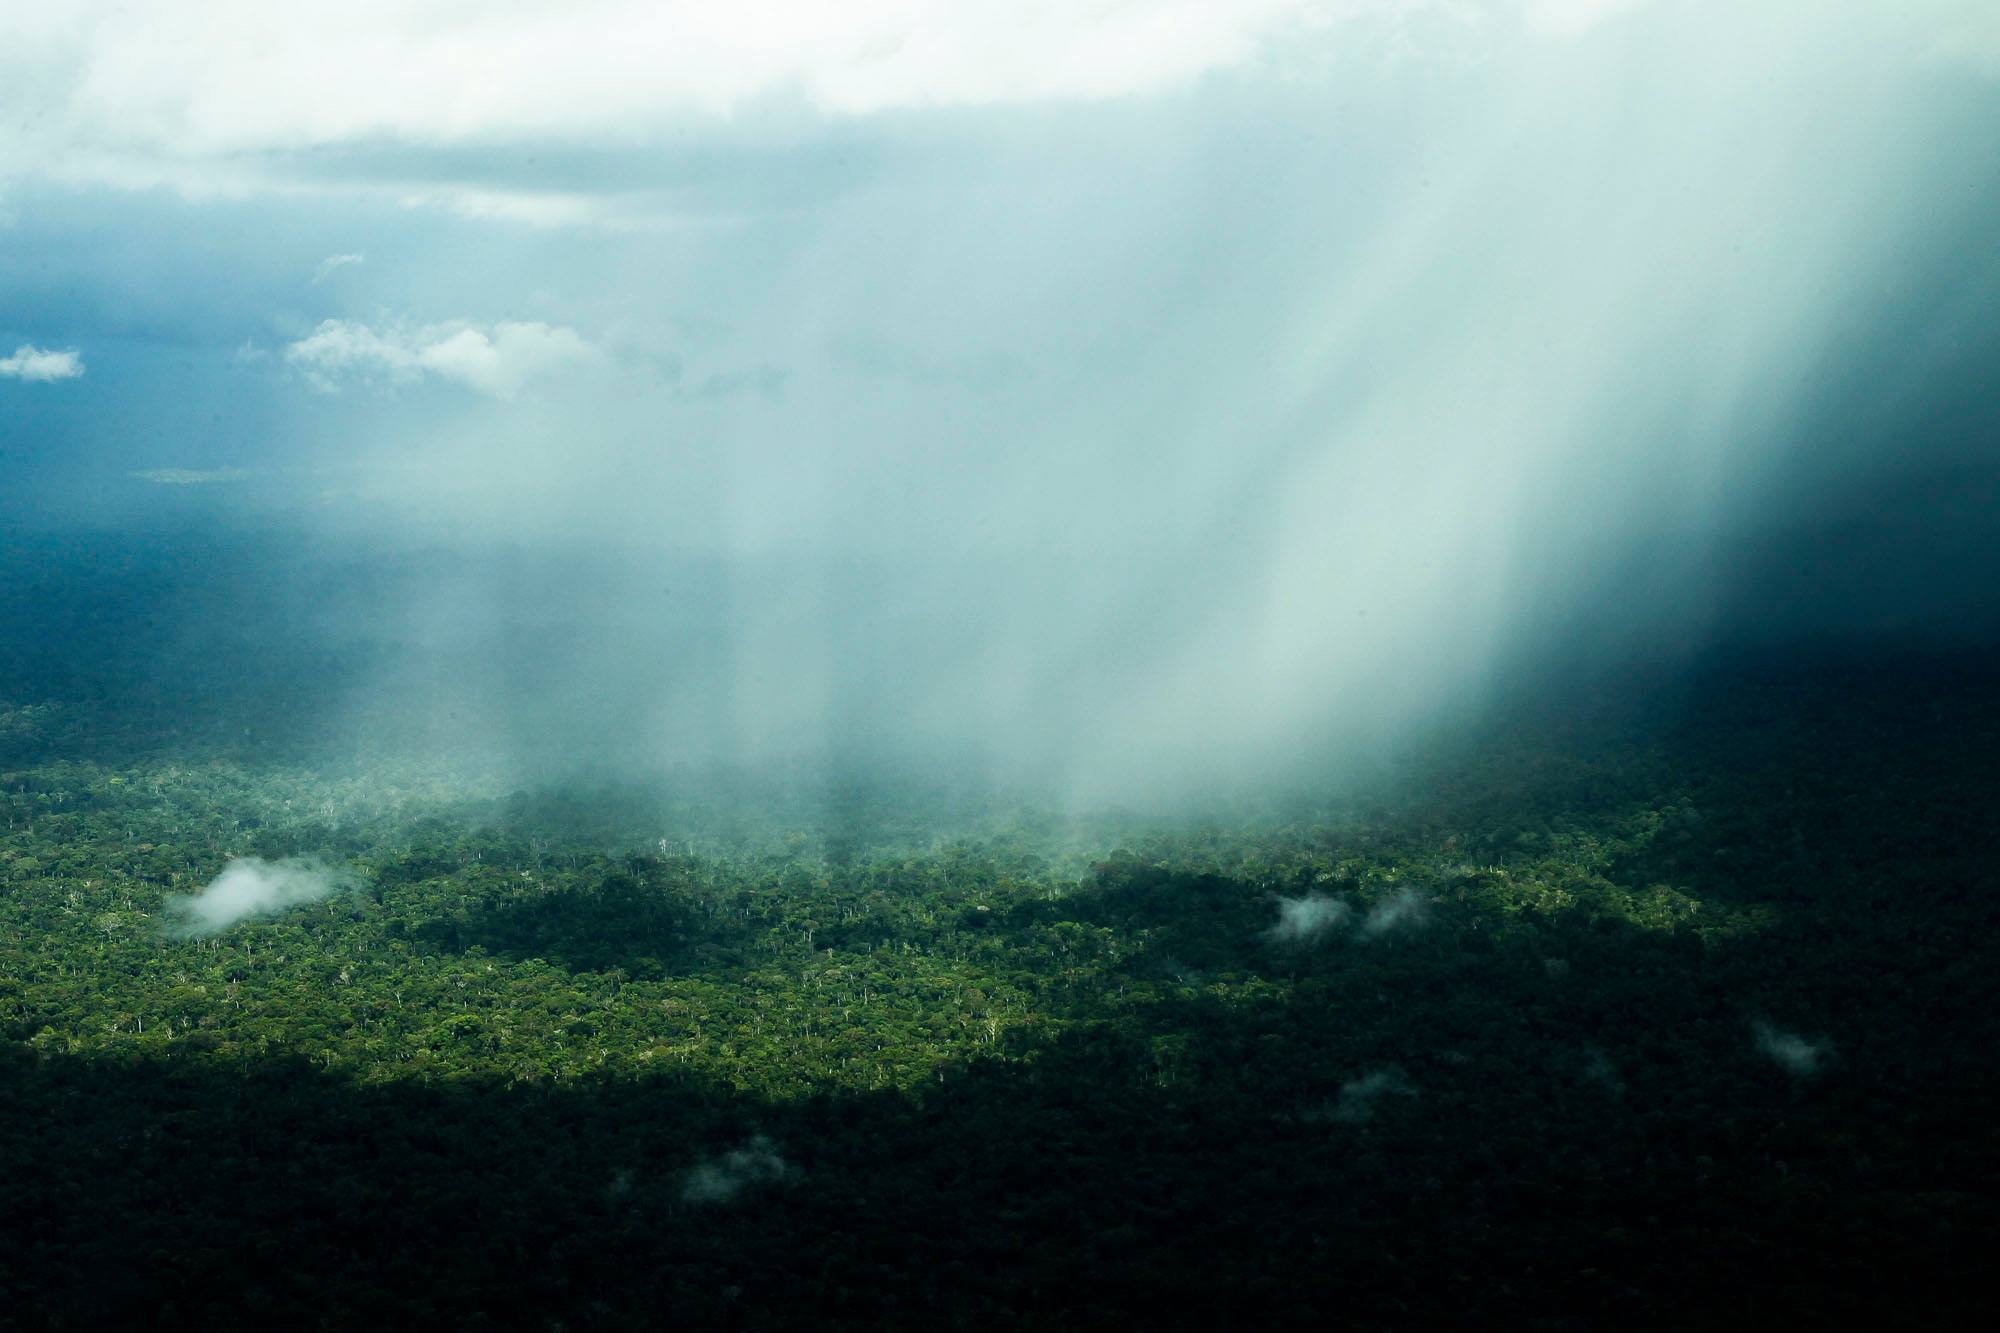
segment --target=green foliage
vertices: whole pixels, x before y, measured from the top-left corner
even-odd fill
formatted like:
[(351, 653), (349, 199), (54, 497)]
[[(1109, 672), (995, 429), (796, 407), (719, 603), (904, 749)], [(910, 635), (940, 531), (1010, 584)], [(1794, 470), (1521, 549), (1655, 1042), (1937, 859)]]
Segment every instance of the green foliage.
[[(0, 1251), (0, 1324), (88, 1328), (121, 1324), (622, 1327), (663, 1321), (741, 1327), (1360, 1323), (1731, 1326), (1760, 1308), (1794, 1321), (1968, 1317), (1952, 1293), (1995, 1221), (1993, 929), (1995, 695), (1979, 675), (1897, 695), (1864, 674), (1814, 683), (1720, 677), (1695, 711), (1634, 726), (1529, 716), (1433, 754), (1394, 782), (1223, 824), (1153, 819), (1060, 820), (1028, 808), (943, 816), (915, 793), (849, 793), (838, 832), (729, 791), (709, 802), (672, 783), (518, 792), (418, 764), (359, 772), (243, 761), (187, 743), (94, 750), (54, 707), (1, 713), (0, 1216), (34, 1220)], [(164, 935), (162, 909), (240, 855), (311, 855), (359, 870), (365, 887), (196, 940)], [(790, 1163), (724, 1203), (683, 1198), (688, 1173), (765, 1134)], [(1837, 1060), (1817, 1078), (1792, 1077), (1755, 1049), (1756, 1020), (1831, 1038)], [(1289, 947), (1268, 936), (1284, 897), (1346, 903), (1342, 924)]]

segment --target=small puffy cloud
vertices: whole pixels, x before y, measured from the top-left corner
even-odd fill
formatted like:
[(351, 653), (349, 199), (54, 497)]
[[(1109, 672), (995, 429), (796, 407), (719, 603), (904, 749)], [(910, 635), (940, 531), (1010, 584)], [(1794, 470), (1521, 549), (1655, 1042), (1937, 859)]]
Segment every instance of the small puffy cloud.
[(85, 370), (80, 354), (74, 349), (52, 350), (21, 344), (11, 356), (0, 357), (0, 378), (12, 378), (30, 382), (50, 382), (79, 378)]
[(378, 329), (352, 320), (325, 320), (311, 334), (286, 346), (285, 361), (301, 370), (314, 386), (330, 393), (349, 383), (409, 384), (434, 376), (496, 398), (510, 398), (532, 383), (602, 364), (604, 356), (572, 329), (535, 322), (503, 321), (487, 328), (462, 321), (413, 329), (400, 327)]
[(325, 897), (353, 883), (351, 874), (305, 859), (287, 859), (273, 862), (253, 857), (233, 859), (209, 885), (194, 895), (176, 895), (168, 900), (165, 911), (172, 922), (169, 932), (182, 936), (204, 936), (219, 933), (248, 917), (272, 914)]
[(1821, 1073), (1830, 1061), (1833, 1053), (1831, 1044), (1823, 1039), (1817, 1040), (1780, 1029), (1766, 1022), (1759, 1021), (1754, 1026), (1755, 1041), (1759, 1051), (1795, 1077), (1809, 1078)]
[(694, 1203), (728, 1203), (745, 1190), (757, 1185), (781, 1182), (793, 1174), (794, 1168), (783, 1159), (773, 1142), (767, 1136), (757, 1135), (742, 1147), (698, 1164), (688, 1172), (681, 1193), (682, 1200)]
[(501, 322), (489, 333), (467, 327), (418, 350), (418, 361), (425, 369), (493, 396), (510, 397), (524, 382), (582, 367), (598, 359), (598, 353), (573, 330), (534, 322)]
[(385, 379), (395, 382), (409, 382), (420, 378), (415, 351), (408, 336), (386, 336), (357, 321), (325, 320), (310, 335), (286, 346), (284, 359), (301, 369), (315, 386), (330, 392), (349, 382)]
[(365, 257), (357, 253), (329, 255), (317, 267), (313, 280), (313, 284), (318, 284), (340, 269), (351, 266), (356, 266), (365, 262)]
[(1279, 921), (1266, 932), (1266, 938), (1280, 945), (1306, 947), (1316, 943), (1344, 923), (1351, 913), (1347, 903), (1315, 893), (1300, 898), (1279, 898)]

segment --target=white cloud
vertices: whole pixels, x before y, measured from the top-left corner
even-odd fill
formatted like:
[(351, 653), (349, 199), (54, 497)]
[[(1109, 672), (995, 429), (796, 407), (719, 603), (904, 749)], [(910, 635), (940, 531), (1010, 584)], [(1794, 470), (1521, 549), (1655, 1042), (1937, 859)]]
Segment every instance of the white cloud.
[(317, 267), (313, 280), (313, 284), (318, 284), (340, 269), (346, 267), (359, 265), (365, 262), (365, 258), (362, 254), (348, 253), (328, 256)]
[(519, 135), (584, 134), (676, 116), (728, 117), (771, 98), (798, 101), (823, 112), (852, 115), (907, 108), (1142, 96), (1248, 60), (1273, 39), (1365, 5), (1358, 0), (1143, 0), (1089, 5), (1048, 0), (743, 0), (731, 5), (614, 0), (494, 5), (358, 0), (338, 5), (274, 6), (251, 0), (78, 1), (54, 13), (24, 13), (0, 21), (0, 38), (40, 73), (33, 91), (65, 93), (64, 120), (101, 143), (156, 143), (180, 153), (225, 153), (381, 139), (450, 144)]
[(1299, 898), (1279, 898), (1279, 921), (1266, 932), (1266, 938), (1281, 945), (1304, 946), (1314, 944), (1345, 922), (1351, 912), (1346, 903), (1315, 893)]
[[(630, 151), (687, 144), (689, 133), (793, 138), (814, 122), (920, 109), (1128, 99), (1177, 89), (1211, 73), (1245, 66), (1342, 14), (1434, 0), (1128, 0), (1110, 5), (1051, 0), (744, 0), (730, 5), (650, 0), (534, 0), (497, 6), (462, 0), (350, 0), (345, 4), (271, 5), (245, 0), (76, 0), (60, 6), (0, 6), (0, 181), (29, 177), (126, 190), (169, 188), (195, 199), (361, 195), (537, 226), (653, 227), (689, 208), (669, 197), (636, 209), (610, 202), (632, 187), (620, 179), (585, 187), (503, 173), (490, 179), (471, 161), (440, 170), (432, 151), (570, 145)], [(368, 166), (347, 155), (314, 150), (362, 149)]]
[[(1580, 38), (1647, 0), (850, 0), (744, 0), (728, 5), (680, 0), (530, 0), (498, 6), (466, 0), (349, 0), (342, 4), (274, 5), (255, 0), (72, 0), (64, 5), (0, 6), (0, 181), (16, 175), (140, 190), (164, 185), (196, 197), (357, 193), (540, 225), (654, 226), (606, 202), (631, 186), (486, 179), (465, 163), (440, 173), (428, 150), (567, 145), (637, 149), (686, 142), (689, 131), (795, 135), (802, 124), (916, 110), (1126, 100), (1169, 94), (1213, 75), (1300, 68), (1346, 50), (1427, 51), (1441, 29), (1502, 45), (1521, 32), (1559, 41)], [(1843, 33), (1889, 60), (1937, 57), (1993, 66), (2000, 43), (1989, 0), (1858, 0)], [(1707, 28), (1737, 0), (1689, 0), (1689, 25)], [(375, 155), (373, 170), (356, 169), (354, 157), (312, 151), (350, 147)], [(1802, 12), (1808, 0), (1764, 0), (1770, 8)]]
[(289, 344), (285, 350), (286, 360), (301, 369), (315, 386), (331, 392), (345, 382), (385, 379), (396, 382), (411, 382), (421, 377), (411, 336), (385, 336), (356, 321), (325, 320), (309, 336)]
[(1759, 1021), (1753, 1025), (1758, 1051), (1796, 1077), (1808, 1078), (1819, 1074), (1831, 1061), (1833, 1053), (1831, 1043), (1821, 1039), (1809, 1039), (1799, 1034), (1779, 1029), (1767, 1022)]
[(601, 353), (572, 329), (535, 322), (503, 321), (486, 328), (462, 321), (413, 329), (394, 326), (380, 330), (355, 321), (326, 320), (311, 335), (287, 345), (284, 356), (318, 388), (331, 392), (350, 382), (408, 384), (433, 375), (496, 398), (511, 398), (530, 383), (592, 368), (605, 362)]
[(232, 860), (210, 884), (196, 895), (175, 895), (166, 903), (167, 914), (177, 922), (173, 933), (192, 936), (217, 934), (247, 917), (274, 913), (328, 896), (351, 882), (351, 876), (308, 860), (292, 859), (270, 862), (252, 856)]
[(22, 343), (11, 356), (0, 357), (0, 378), (14, 378), (29, 382), (51, 382), (82, 377), (85, 369), (79, 353), (75, 349), (49, 350)]
[(524, 382), (561, 373), (594, 362), (599, 354), (573, 330), (534, 322), (500, 322), (490, 335), (468, 327), (419, 349), (418, 359), (423, 368), (496, 397), (511, 396)]

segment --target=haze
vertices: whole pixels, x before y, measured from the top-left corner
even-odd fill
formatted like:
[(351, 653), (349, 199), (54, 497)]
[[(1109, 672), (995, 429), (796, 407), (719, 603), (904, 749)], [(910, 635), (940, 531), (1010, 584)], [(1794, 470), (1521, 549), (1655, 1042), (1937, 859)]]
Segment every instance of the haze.
[[(247, 673), (282, 680), (329, 745), (379, 740), (483, 756), (520, 775), (602, 764), (943, 761), (1092, 801), (1198, 796), (1366, 750), (1531, 676), (1744, 640), (1885, 626), (1920, 637), (1990, 632), (1991, 422), (2000, 26), (1978, 0), (1824, 6), (1801, 3), (1142, 3), (1106, 9), (881, 3), (852, 6), (454, 8), (77, 5), (0, 16), (0, 511), (29, 567), (63, 550), (70, 577), (147, 598), (130, 626), (160, 682)], [(17, 625), (48, 614), (23, 583), (6, 604)]]

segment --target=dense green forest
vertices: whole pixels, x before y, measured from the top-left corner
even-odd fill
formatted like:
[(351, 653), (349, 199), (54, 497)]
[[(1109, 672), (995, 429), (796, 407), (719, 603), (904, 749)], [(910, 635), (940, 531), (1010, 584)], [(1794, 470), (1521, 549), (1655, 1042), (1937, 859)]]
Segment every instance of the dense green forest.
[[(516, 787), (413, 758), (281, 759), (236, 728), (123, 712), (80, 691), (0, 705), (0, 1327), (1050, 1327), (1751, 1327), (1770, 1321), (1926, 1328), (1980, 1324), (2000, 1168), (1995, 1085), (1999, 696), (1989, 659), (1853, 655), (1712, 664), (1671, 692), (1616, 684), (1519, 705), (1342, 783), (1204, 817), (1067, 813), (1006, 792), (947, 795), (917, 783), (684, 772)], [(323, 866), (324, 896), (201, 935), (177, 906), (242, 856)]]

